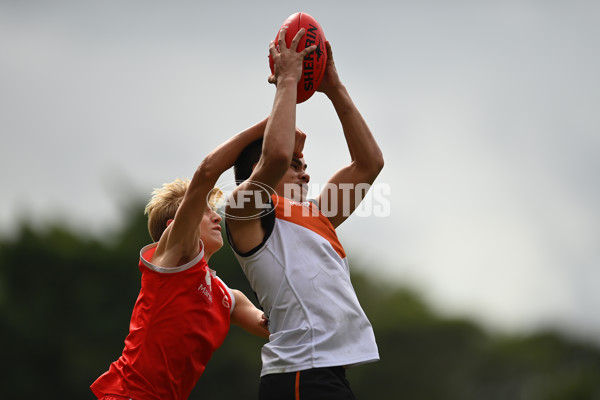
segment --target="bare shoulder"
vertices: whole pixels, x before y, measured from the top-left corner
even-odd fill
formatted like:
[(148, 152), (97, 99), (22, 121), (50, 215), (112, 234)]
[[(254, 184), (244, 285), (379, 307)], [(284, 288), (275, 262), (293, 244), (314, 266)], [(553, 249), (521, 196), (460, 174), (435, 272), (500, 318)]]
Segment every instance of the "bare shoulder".
[(233, 248), (239, 253), (247, 253), (262, 243), (265, 233), (261, 219), (267, 209), (271, 209), (270, 199), (271, 193), (264, 185), (257, 181), (247, 180), (239, 185), (232, 193), (227, 201), (226, 208), (226, 222), (229, 233), (229, 239)]
[(266, 233), (262, 226), (260, 218), (244, 220), (228, 217), (226, 221), (229, 234), (229, 239), (230, 243), (237, 253), (243, 254), (249, 252), (261, 244)]

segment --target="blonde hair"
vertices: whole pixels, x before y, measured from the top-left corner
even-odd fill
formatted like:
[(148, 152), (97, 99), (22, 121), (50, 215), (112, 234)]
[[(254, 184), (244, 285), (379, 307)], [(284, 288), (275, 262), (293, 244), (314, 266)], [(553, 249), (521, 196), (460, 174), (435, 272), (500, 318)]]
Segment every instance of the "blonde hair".
[[(171, 182), (163, 184), (161, 188), (157, 188), (153, 190), (151, 198), (145, 208), (145, 212), (148, 216), (148, 228), (150, 235), (155, 242), (158, 241), (167, 227), (167, 223), (170, 219), (174, 219), (177, 211), (181, 203), (190, 184), (190, 180), (186, 178), (182, 179), (178, 178)], [(208, 198), (208, 205), (214, 209), (216, 209), (222, 201), (224, 197), (223, 193), (219, 188), (215, 187), (210, 192)]]

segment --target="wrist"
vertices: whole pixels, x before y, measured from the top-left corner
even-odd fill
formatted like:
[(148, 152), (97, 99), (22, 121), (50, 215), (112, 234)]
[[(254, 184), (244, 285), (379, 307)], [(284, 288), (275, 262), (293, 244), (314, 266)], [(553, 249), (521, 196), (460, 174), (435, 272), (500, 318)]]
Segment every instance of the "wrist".
[(292, 76), (286, 76), (284, 77), (279, 77), (277, 80), (277, 87), (285, 87), (289, 86), (293, 87), (297, 86), (299, 80)]
[(328, 88), (326, 92), (324, 92), (327, 97), (332, 101), (333, 101), (346, 97), (348, 97), (348, 93), (344, 85), (340, 83), (340, 84), (337, 85), (330, 88)]

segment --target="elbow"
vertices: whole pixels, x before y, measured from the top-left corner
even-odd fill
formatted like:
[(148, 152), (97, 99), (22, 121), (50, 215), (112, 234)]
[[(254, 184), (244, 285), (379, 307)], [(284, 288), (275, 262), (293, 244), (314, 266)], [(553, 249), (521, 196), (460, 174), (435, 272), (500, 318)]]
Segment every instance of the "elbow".
[(368, 162), (368, 165), (364, 168), (366, 173), (371, 176), (373, 180), (379, 175), (384, 166), (384, 159), (381, 151), (378, 148), (378, 151), (374, 153)]
[(383, 168), (385, 163), (384, 160), (381, 150), (379, 150), (375, 156), (374, 156), (372, 161), (373, 165), (373, 169), (377, 171), (377, 175)]
[(194, 175), (194, 180), (197, 180), (201, 182), (204, 182), (218, 179), (219, 174), (215, 166), (211, 156), (210, 155), (205, 158), (197, 168)]
[(280, 171), (284, 174), (290, 164), (292, 158), (292, 154), (283, 150), (279, 149), (270, 149), (272, 150), (263, 149), (261, 160), (263, 167), (271, 171)]

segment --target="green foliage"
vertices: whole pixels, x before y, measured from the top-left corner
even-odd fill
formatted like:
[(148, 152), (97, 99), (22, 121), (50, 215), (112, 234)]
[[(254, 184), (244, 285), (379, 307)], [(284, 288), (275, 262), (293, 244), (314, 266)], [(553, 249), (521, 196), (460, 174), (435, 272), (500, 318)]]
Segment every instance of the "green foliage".
[[(77, 233), (58, 225), (36, 230), (26, 225), (11, 239), (0, 240), (0, 339), (2, 343), (0, 356), (4, 366), (0, 381), (4, 398), (94, 398), (88, 386), (120, 355), (127, 332), (131, 311), (139, 290), (140, 273), (137, 267), (139, 249), (149, 241), (142, 206), (137, 208), (120, 231), (101, 240)], [(357, 396), (362, 399), (462, 399), (559, 400), (600, 399), (600, 349), (549, 332), (523, 337), (493, 337), (469, 321), (443, 318), (430, 311), (416, 294), (407, 289), (391, 287), (354, 272), (352, 278), (359, 298), (375, 329), (382, 361), (348, 369), (348, 377)], [(260, 369), (260, 349), (264, 340), (249, 335), (233, 325), (225, 343), (214, 355), (190, 399), (213, 399), (256, 398)], [(240, 289), (254, 300), (252, 292), (230, 249), (226, 247), (211, 258), (210, 264), (231, 287)]]

